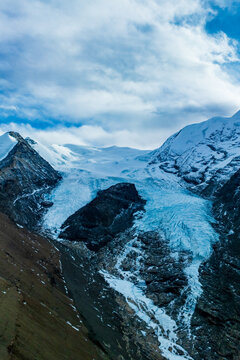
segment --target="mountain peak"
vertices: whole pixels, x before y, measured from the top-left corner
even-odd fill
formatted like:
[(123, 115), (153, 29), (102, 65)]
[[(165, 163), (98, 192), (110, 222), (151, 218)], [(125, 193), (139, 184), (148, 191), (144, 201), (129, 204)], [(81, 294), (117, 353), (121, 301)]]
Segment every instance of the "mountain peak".
[(17, 132), (13, 131), (11, 131), (7, 132), (8, 135), (14, 138), (18, 141), (23, 141), (24, 140), (22, 136)]

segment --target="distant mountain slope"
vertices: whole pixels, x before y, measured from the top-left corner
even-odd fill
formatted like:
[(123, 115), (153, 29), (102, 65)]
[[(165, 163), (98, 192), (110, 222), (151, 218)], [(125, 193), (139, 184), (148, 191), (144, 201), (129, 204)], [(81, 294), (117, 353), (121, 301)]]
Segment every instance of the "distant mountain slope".
[(167, 172), (175, 174), (183, 179), (189, 188), (199, 193), (210, 196), (225, 183), (234, 172), (237, 171), (240, 165), (240, 111), (230, 118), (217, 117), (201, 123), (194, 124), (187, 126), (172, 136), (158, 149), (154, 151), (150, 163), (155, 165)]

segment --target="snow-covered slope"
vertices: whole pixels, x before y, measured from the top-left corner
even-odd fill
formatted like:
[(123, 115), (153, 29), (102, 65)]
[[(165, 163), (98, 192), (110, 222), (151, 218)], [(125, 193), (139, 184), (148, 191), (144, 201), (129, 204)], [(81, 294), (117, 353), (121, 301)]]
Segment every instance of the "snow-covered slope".
[(75, 158), (70, 149), (65, 146), (63, 146), (55, 144), (49, 145), (45, 145), (41, 143), (35, 141), (30, 138), (26, 138), (26, 139), (31, 146), (46, 160), (56, 169), (61, 171), (66, 169), (72, 166), (72, 162), (76, 159)]
[(8, 133), (6, 133), (1, 136), (0, 137), (0, 161), (3, 160), (14, 147), (17, 143), (17, 142), (16, 138), (15, 138)]
[(193, 190), (200, 192), (204, 191), (206, 194), (210, 195), (216, 191), (240, 166), (240, 111), (230, 118), (216, 117), (204, 122), (187, 126), (180, 131), (169, 138), (158, 150), (154, 151), (150, 163), (156, 165), (167, 172), (176, 174), (187, 182), (189, 187)]

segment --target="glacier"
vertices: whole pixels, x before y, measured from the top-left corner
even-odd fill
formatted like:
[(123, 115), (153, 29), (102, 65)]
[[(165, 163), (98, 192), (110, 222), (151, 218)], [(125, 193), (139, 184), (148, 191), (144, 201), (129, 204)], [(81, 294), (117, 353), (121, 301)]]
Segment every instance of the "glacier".
[[(137, 285), (132, 283), (127, 274), (122, 272), (120, 268), (121, 262), (121, 256), (118, 263), (118, 277), (103, 271), (102, 274), (109, 285), (119, 292), (127, 299), (132, 299), (131, 306), (136, 312), (136, 316), (146, 320), (154, 329), (159, 339), (161, 351), (169, 359), (179, 359), (177, 352), (169, 354), (168, 349), (171, 343), (177, 350), (178, 346), (175, 333), (179, 324), (187, 331), (190, 338), (190, 323), (197, 301), (202, 291), (199, 279), (199, 268), (202, 262), (210, 256), (213, 244), (218, 240), (218, 236), (213, 227), (214, 220), (211, 213), (211, 202), (191, 193), (183, 187), (175, 175), (164, 171), (155, 165), (148, 165), (153, 153), (149, 151), (143, 151), (134, 149), (113, 147), (109, 148), (97, 148), (72, 145), (59, 146), (55, 145), (46, 148), (35, 143), (34, 148), (63, 174), (63, 179), (57, 187), (51, 194), (49, 198), (54, 204), (48, 211), (44, 218), (44, 227), (56, 240), (62, 224), (68, 217), (95, 197), (98, 190), (103, 189), (120, 182), (129, 182), (134, 183), (140, 195), (147, 201), (145, 212), (136, 218), (134, 226), (135, 233), (153, 230), (159, 232), (168, 243), (173, 257), (178, 258), (179, 253), (183, 250), (191, 253), (191, 260), (186, 266), (184, 270), (188, 280), (188, 285), (185, 290), (187, 296), (184, 306), (180, 309), (177, 322), (167, 315), (164, 309), (155, 309), (155, 305), (144, 295), (145, 283), (140, 279)], [(147, 318), (149, 312), (157, 315), (157, 322), (163, 321), (162, 325), (168, 337), (161, 333), (158, 326)], [(131, 245), (127, 243), (126, 248), (122, 250), (122, 258)], [(184, 351), (184, 359), (190, 359), (189, 355)], [(143, 303), (147, 311), (142, 311)]]

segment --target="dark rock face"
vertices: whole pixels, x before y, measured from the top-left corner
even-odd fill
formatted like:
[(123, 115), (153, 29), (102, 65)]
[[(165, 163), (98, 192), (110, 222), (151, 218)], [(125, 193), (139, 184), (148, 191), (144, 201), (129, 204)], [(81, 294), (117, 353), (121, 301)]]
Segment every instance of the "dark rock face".
[(147, 288), (146, 293), (159, 308), (169, 305), (173, 300), (177, 301), (181, 301), (181, 295), (183, 290), (187, 285), (187, 278), (183, 271), (183, 262), (187, 255), (186, 253), (179, 257), (179, 261), (176, 261), (172, 256), (168, 244), (164, 241), (160, 235), (154, 232), (146, 232), (138, 235), (138, 239), (140, 243), (142, 254), (142, 266), (139, 273), (142, 279), (146, 282)]
[(220, 190), (216, 195), (216, 199), (214, 203), (214, 210), (217, 218), (220, 223), (221, 227), (225, 233), (231, 231), (237, 233), (240, 228), (240, 216), (239, 218), (240, 210), (240, 170), (233, 175), (230, 179)]
[[(198, 303), (192, 324), (196, 329), (197, 346), (200, 352), (204, 354), (203, 358), (212, 360), (229, 359), (235, 360), (240, 359), (240, 239), (239, 235), (240, 225), (240, 171), (237, 171), (217, 194), (213, 207), (216, 218), (218, 220), (220, 236), (220, 243), (215, 247), (212, 255), (208, 261), (201, 266), (200, 279), (203, 286), (203, 294)], [(208, 349), (212, 349), (210, 353)]]
[(28, 142), (21, 137), (18, 133), (10, 132), (9, 134), (17, 139), (17, 143), (14, 148), (10, 151), (6, 158), (0, 162), (0, 205), (1, 211), (8, 215), (11, 219), (20, 224), (26, 226), (30, 229), (34, 229), (40, 220), (44, 210), (44, 209), (40, 202), (44, 201), (44, 196), (49, 193), (61, 178), (60, 174), (32, 148)]
[(119, 183), (119, 184), (112, 186), (106, 190), (98, 192), (97, 197), (88, 204), (69, 217), (62, 226), (63, 231), (61, 232), (60, 237), (61, 238), (73, 241), (82, 241), (86, 243), (89, 249), (97, 251), (98, 250), (110, 241), (118, 234), (133, 226), (134, 215), (137, 211), (141, 211), (144, 209), (145, 201), (138, 194), (134, 184), (126, 183)]
[[(152, 231), (144, 232), (137, 234), (131, 231), (121, 234), (105, 247), (101, 249), (99, 256), (99, 263), (104, 268), (111, 273), (123, 251), (131, 240), (131, 245), (129, 245), (129, 249), (119, 265), (119, 270), (125, 272), (131, 273), (131, 281), (137, 284), (140, 278), (147, 285), (144, 291), (149, 298), (152, 299), (156, 306), (163, 307), (169, 304), (174, 300), (180, 300), (181, 294), (184, 288), (187, 284), (186, 276), (183, 271), (183, 262), (188, 254), (182, 254), (177, 262), (172, 256), (167, 243), (158, 233)], [(142, 255), (139, 261), (139, 254)]]

